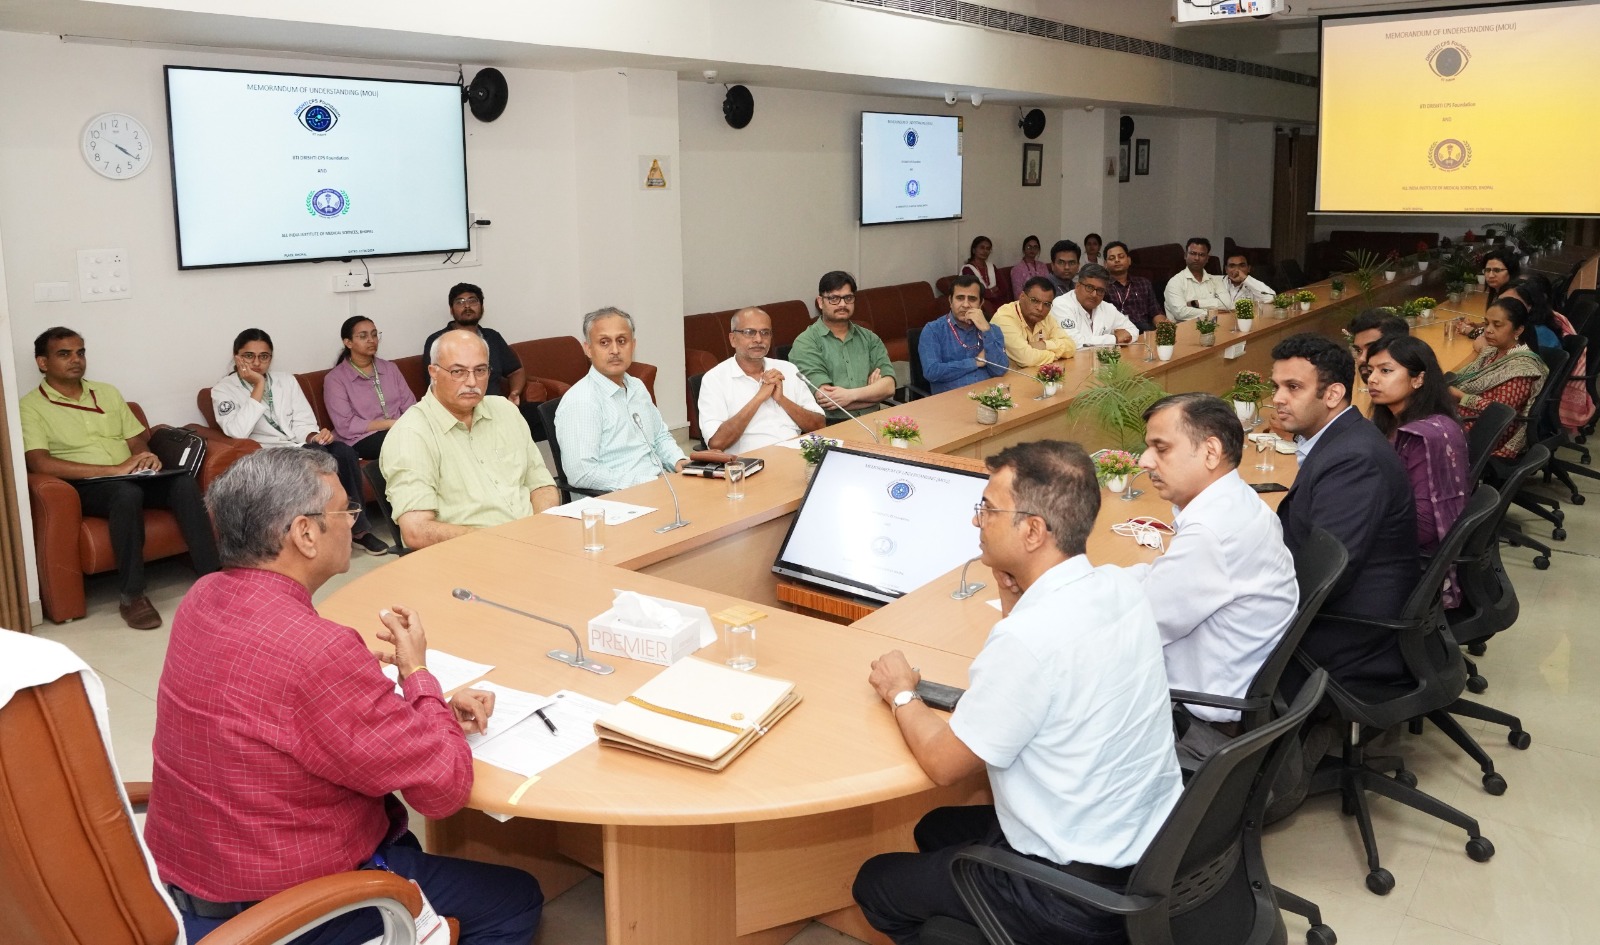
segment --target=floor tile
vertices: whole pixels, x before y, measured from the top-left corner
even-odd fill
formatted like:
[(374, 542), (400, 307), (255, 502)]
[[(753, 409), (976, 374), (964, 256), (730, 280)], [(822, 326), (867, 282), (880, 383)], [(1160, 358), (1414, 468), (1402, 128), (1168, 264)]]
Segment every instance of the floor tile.
[[(1485, 939), (1463, 933), (1459, 931), (1408, 916), (1402, 921), (1399, 932), (1394, 941), (1396, 945), (1493, 945), (1493, 940)], [(1339, 933), (1339, 945), (1357, 945), (1354, 941)]]
[[(1274, 870), (1273, 880), (1276, 885), (1315, 902), (1322, 914), (1323, 923), (1334, 931), (1339, 945), (1392, 945), (1406, 920), (1403, 910), (1377, 907), (1385, 901), (1361, 889), (1336, 889), (1314, 885), (1293, 885), (1284, 883)], [(1304, 918), (1286, 913), (1283, 917), (1287, 932), (1287, 941), (1293, 945), (1304, 942), (1309, 923)]]

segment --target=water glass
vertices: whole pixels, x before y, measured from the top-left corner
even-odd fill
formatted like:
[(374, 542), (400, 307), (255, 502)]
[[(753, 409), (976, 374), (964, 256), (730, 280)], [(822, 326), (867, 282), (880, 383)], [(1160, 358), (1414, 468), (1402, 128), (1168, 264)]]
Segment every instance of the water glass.
[(604, 550), (605, 511), (600, 508), (585, 508), (580, 511), (583, 528), (583, 551), (588, 552), (598, 552)]
[(755, 668), (757, 664), (755, 653), (755, 640), (756, 632), (754, 622), (740, 625), (729, 625), (727, 633), (727, 654), (726, 665), (739, 671), (749, 671)]
[(732, 460), (723, 465), (727, 488), (727, 498), (732, 499), (742, 499), (744, 495), (744, 485), (746, 465), (742, 460)]

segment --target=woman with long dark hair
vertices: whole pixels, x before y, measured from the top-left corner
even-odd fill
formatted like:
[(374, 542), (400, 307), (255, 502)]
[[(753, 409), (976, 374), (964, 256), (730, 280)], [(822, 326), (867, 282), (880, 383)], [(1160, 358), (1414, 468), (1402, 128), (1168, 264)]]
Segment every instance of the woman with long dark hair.
[(1508, 248), (1502, 247), (1488, 252), (1483, 256), (1481, 265), (1485, 289), (1488, 294), (1488, 302), (1492, 304), (1506, 286), (1520, 277), (1520, 260), (1516, 252)]
[(979, 279), (982, 287), (986, 314), (992, 314), (997, 306), (1011, 300), (1006, 297), (1006, 287), (1000, 285), (996, 268), (990, 260), (992, 252), (992, 242), (988, 237), (980, 235), (974, 238), (969, 247), (969, 256), (958, 274), (970, 274)]
[[(1531, 322), (1541, 348), (1562, 347), (1562, 339), (1576, 333), (1573, 325), (1562, 313), (1554, 309), (1549, 280), (1541, 274), (1533, 273), (1506, 287), (1500, 297), (1520, 299), (1529, 306)], [(1569, 376), (1558, 393), (1559, 422), (1566, 429), (1575, 432), (1585, 425), (1594, 412), (1594, 403), (1589, 395), (1586, 382), (1588, 351), (1579, 352), (1574, 363), (1570, 364)]]
[(1412, 336), (1387, 335), (1370, 344), (1368, 356), (1371, 373), (1367, 383), (1374, 425), (1390, 440), (1403, 462), (1416, 499), (1418, 549), (1427, 553), (1438, 546), (1464, 507), (1471, 488), (1469, 480), (1470, 456), (1448, 384), (1431, 346)]
[(373, 460), (378, 458), (387, 431), (405, 410), (417, 402), (395, 363), (377, 357), (381, 334), (371, 319), (354, 315), (341, 325), (342, 347), (334, 366), (323, 378), (324, 400), (336, 439), (354, 449), (359, 458)]
[[(1457, 411), (1468, 430), (1487, 402), (1507, 403), (1519, 416), (1524, 415), (1546, 380), (1548, 369), (1540, 356), (1528, 348), (1524, 340), (1532, 331), (1528, 307), (1516, 298), (1501, 298), (1489, 306), (1482, 335), (1473, 342), (1483, 346), (1473, 361), (1456, 373), (1450, 392), (1457, 402)], [(1494, 456), (1515, 459), (1527, 446), (1526, 423), (1515, 423), (1494, 449)]]

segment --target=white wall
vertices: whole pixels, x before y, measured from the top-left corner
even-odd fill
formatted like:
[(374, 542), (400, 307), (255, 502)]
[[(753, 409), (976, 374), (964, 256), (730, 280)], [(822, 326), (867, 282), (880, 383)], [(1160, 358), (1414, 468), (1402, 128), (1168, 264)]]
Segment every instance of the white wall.
[(1224, 196), (1220, 219), (1222, 236), (1231, 236), (1240, 245), (1254, 247), (1268, 246), (1271, 242), (1275, 135), (1273, 123), (1265, 122), (1227, 124), (1227, 139), (1223, 163), (1218, 169), (1219, 192)]

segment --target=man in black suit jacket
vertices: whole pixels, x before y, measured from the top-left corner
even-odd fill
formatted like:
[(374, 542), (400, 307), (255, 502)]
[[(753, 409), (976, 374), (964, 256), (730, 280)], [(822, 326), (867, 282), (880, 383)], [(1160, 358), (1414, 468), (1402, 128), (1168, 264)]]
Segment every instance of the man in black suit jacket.
[[(1338, 537), (1349, 553), (1349, 564), (1325, 602), (1323, 611), (1378, 617), (1397, 617), (1421, 575), (1415, 538), (1415, 504), (1412, 490), (1399, 456), (1375, 426), (1350, 405), (1355, 368), (1348, 348), (1307, 332), (1286, 338), (1274, 347), (1272, 377), (1276, 390), (1272, 400), (1280, 427), (1296, 435), (1300, 465), (1296, 480), (1278, 508), (1286, 545), (1296, 557), (1316, 526)], [(1394, 683), (1409, 680), (1393, 632), (1322, 619), (1311, 624), (1299, 647), (1341, 683), (1362, 682)]]

